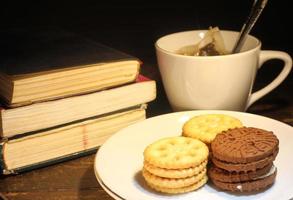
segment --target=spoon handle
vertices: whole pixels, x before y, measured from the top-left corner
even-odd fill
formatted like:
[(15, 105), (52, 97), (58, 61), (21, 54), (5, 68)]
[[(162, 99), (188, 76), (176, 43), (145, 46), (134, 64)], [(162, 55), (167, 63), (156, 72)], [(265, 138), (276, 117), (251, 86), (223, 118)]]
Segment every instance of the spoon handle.
[(232, 51), (232, 53), (238, 53), (242, 47), (247, 36), (253, 27), (259, 17), (265, 6), (266, 5), (268, 0), (255, 0), (251, 11), (246, 21), (242, 27), (238, 38), (236, 43)]

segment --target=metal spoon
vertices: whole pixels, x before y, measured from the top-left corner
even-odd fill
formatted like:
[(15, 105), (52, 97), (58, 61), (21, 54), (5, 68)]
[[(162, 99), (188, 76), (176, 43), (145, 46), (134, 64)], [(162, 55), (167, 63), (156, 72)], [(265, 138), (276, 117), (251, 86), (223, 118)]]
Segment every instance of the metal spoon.
[(268, 0), (255, 0), (250, 13), (246, 21), (242, 27), (239, 35), (234, 47), (232, 51), (232, 53), (238, 53), (241, 49), (247, 36), (253, 27), (263, 10)]

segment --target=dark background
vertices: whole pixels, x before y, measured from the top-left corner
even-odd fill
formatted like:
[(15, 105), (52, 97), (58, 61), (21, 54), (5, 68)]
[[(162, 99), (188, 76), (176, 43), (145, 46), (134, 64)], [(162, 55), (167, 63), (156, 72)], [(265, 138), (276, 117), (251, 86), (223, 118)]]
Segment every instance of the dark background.
[[(36, 28), (44, 26), (57, 27), (73, 31), (85, 35), (103, 43), (108, 44), (116, 48), (126, 51), (143, 59), (147, 59), (149, 55), (153, 58), (154, 52), (153, 44), (159, 37), (172, 32), (195, 29), (206, 29), (210, 26), (218, 26), (222, 29), (240, 30), (240, 29), (248, 14), (254, 0), (226, 1), (228, 0), (208, 0), (202, 1), (195, 0), (190, 2), (182, 1), (155, 2), (147, 1), (109, 1), (105, 0), (101, 1), (45, 1), (23, 1), (10, 1), (10, 5), (1, 5), (1, 24), (2, 28), (23, 26), (31, 26)], [(269, 49), (282, 50), (292, 53), (292, 31), (291, 10), (289, 5), (289, 1), (269, 0), (268, 4), (251, 33), (262, 40), (264, 49)], [(147, 51), (140, 51), (140, 49), (147, 49)]]
[[(135, 56), (142, 60), (144, 64), (142, 70), (145, 73), (158, 81), (158, 89), (162, 87), (156, 63), (154, 44), (157, 39), (162, 36), (174, 32), (196, 29), (206, 29), (210, 26), (219, 26), (219, 29), (240, 30), (245, 21), (254, 0), (242, 0), (236, 1), (220, 0), (194, 0), (190, 2), (184, 1), (170, 1), (166, 2), (158, 1), (97, 1), (43, 1), (23, 1), (10, 1), (9, 5), (1, 5), (1, 29), (20, 27), (32, 27), (35, 29), (46, 27), (59, 28), (72, 31)], [(289, 1), (281, 0), (269, 0), (267, 5), (251, 33), (262, 40), (262, 49), (269, 49), (287, 51), (291, 56), (293, 52), (292, 45), (292, 33), (291, 9), (289, 5)], [(254, 90), (260, 88), (272, 80), (281, 69), (281, 61), (272, 61), (260, 70), (257, 79), (257, 83)], [(281, 84), (292, 87), (292, 71), (285, 83)]]

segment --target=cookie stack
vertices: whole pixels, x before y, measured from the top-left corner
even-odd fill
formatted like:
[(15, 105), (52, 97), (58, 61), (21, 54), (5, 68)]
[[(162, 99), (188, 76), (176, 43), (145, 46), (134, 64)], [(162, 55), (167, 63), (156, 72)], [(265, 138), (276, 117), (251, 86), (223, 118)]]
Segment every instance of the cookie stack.
[(235, 192), (252, 192), (262, 190), (273, 184), (277, 173), (276, 167), (272, 164), (278, 154), (279, 142), (276, 136), (271, 132), (261, 129), (250, 127), (243, 127), (228, 130), (217, 135), (211, 144), (213, 166), (210, 168), (208, 173), (210, 178), (214, 185), (220, 189)]
[(234, 117), (228, 115), (220, 114), (206, 114), (202, 115), (199, 115), (192, 118), (185, 122), (182, 129), (182, 135), (188, 137), (199, 139), (210, 147), (210, 143), (213, 141), (217, 134), (232, 128), (241, 127), (243, 126), (241, 122), (241, 121)]
[(144, 152), (144, 162), (142, 174), (148, 185), (153, 189), (160, 192), (173, 194), (189, 192), (198, 189), (206, 183), (208, 178), (206, 174), (207, 170), (208, 154), (208, 148), (204, 143), (196, 139), (178, 136), (175, 137), (163, 138), (147, 146)]

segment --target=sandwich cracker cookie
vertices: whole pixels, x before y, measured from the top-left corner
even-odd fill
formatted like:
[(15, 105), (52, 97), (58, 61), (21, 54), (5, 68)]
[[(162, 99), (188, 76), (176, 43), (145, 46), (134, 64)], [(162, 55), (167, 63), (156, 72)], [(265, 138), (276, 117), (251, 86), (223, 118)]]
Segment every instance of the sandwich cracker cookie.
[(217, 134), (232, 128), (241, 127), (243, 126), (240, 120), (234, 117), (228, 115), (220, 114), (204, 114), (206, 115), (202, 115), (196, 116), (188, 120), (183, 126), (182, 135), (184, 136), (198, 139), (202, 141), (208, 145), (213, 141)]
[(213, 155), (216, 159), (226, 162), (233, 163), (248, 163), (258, 161), (266, 158), (274, 154), (278, 149), (278, 145), (279, 143), (277, 138), (272, 132), (264, 130), (257, 128), (249, 128), (243, 127), (245, 128), (240, 128), (227, 131), (217, 136), (216, 141), (212, 143), (212, 147)]
[(149, 163), (157, 167), (168, 169), (183, 169), (197, 166), (207, 159), (208, 155), (208, 149), (206, 145), (202, 142), (198, 140), (190, 138), (178, 136), (174, 137), (164, 138), (153, 143), (146, 147), (144, 154), (144, 160)]
[(252, 127), (243, 127), (241, 128), (230, 129), (217, 135), (211, 144), (212, 158), (213, 166), (209, 169), (208, 173), (211, 180), (215, 186), (223, 190), (227, 190), (231, 192), (253, 192), (263, 190), (267, 188), (273, 184), (277, 174), (277, 170), (273, 163), (278, 153), (279, 145), (279, 139), (270, 131)]
[(222, 169), (218, 167), (212, 166), (209, 169), (209, 175), (214, 181), (227, 182), (240, 182), (252, 180), (256, 179), (260, 177), (264, 176), (269, 173), (272, 168), (273, 164), (270, 164), (260, 169), (253, 171), (242, 171), (238, 172), (234, 171), (229, 171)]
[(143, 169), (143, 176), (146, 180), (148, 184), (149, 183), (155, 186), (167, 188), (179, 188), (188, 186), (194, 184), (198, 182), (205, 176), (206, 176), (206, 169), (203, 170), (196, 175), (184, 178), (166, 178), (157, 176), (152, 174), (145, 169)]
[(209, 152), (208, 151), (208, 147), (202, 142), (196, 139), (178, 136), (161, 139), (147, 146), (144, 152), (144, 163), (142, 171), (142, 174), (147, 184), (151, 188), (159, 192), (173, 194), (189, 192), (197, 189), (204, 185), (207, 181), (207, 165)]
[(185, 193), (189, 192), (194, 191), (200, 188), (207, 183), (208, 179), (209, 178), (205, 175), (201, 180), (195, 183), (185, 187), (175, 188), (168, 188), (153, 185), (150, 183), (146, 183), (150, 186), (149, 187), (159, 192), (171, 194), (176, 194)]
[(200, 164), (198, 166), (194, 167), (179, 169), (167, 169), (154, 166), (145, 161), (144, 164), (144, 168), (151, 173), (160, 177), (171, 178), (184, 178), (189, 177), (195, 175), (204, 170), (207, 166), (207, 159)]
[(250, 192), (261, 191), (271, 186), (276, 178), (277, 170), (275, 167), (272, 167), (271, 173), (267, 173), (267, 174), (258, 178), (252, 179), (248, 181), (236, 182), (224, 182), (216, 180), (213, 180), (214, 185), (220, 189), (232, 192)]

